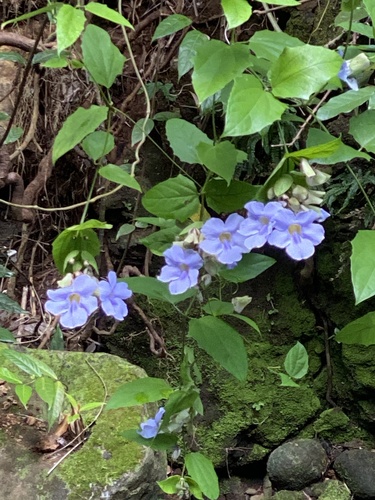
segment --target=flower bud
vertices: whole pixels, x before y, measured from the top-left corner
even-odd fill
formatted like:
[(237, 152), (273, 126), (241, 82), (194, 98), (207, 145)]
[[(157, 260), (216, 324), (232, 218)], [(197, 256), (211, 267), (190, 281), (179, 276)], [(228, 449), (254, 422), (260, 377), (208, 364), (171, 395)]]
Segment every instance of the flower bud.
[(311, 166), (307, 159), (303, 158), (302, 157), (300, 164), (300, 169), (303, 174), (308, 178), (312, 177), (315, 175), (315, 171), (314, 170)]

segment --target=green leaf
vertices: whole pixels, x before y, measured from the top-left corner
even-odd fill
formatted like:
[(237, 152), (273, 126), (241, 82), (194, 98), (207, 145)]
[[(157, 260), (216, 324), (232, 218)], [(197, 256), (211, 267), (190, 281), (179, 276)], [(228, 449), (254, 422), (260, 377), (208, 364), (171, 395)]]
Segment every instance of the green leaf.
[(247, 202), (255, 198), (258, 191), (258, 186), (254, 186), (246, 182), (234, 180), (229, 185), (223, 180), (212, 179), (206, 184), (205, 191), (207, 205), (218, 213), (228, 213), (242, 209)]
[(173, 112), (166, 111), (162, 112), (159, 112), (154, 115), (153, 118), (154, 121), (159, 121), (164, 122), (162, 121), (167, 121), (174, 118), (180, 118), (180, 114), (177, 112)]
[(250, 53), (248, 48), (245, 44), (235, 43), (230, 45), (218, 40), (210, 40), (199, 47), (194, 61), (194, 69), (192, 77), (193, 87), (201, 104), (207, 98), (224, 88), (231, 81), (242, 73), (246, 68), (250, 66)]
[(95, 131), (88, 135), (82, 142), (82, 148), (86, 153), (92, 160), (96, 161), (108, 154), (115, 147), (114, 137), (112, 134), (104, 131)]
[(223, 178), (227, 183), (229, 185), (233, 177), (237, 163), (237, 151), (234, 145), (228, 141), (224, 141), (214, 145), (210, 145), (206, 143), (200, 143), (197, 148), (198, 155), (200, 159), (200, 163), (204, 165), (212, 172)]
[(256, 322), (250, 318), (241, 314), (234, 313), (234, 314), (229, 315), (233, 317), (234, 317), (244, 322), (260, 334), (260, 331), (258, 326)]
[(249, 75), (242, 75), (234, 80), (234, 84), (230, 94), (227, 109), (225, 129), (222, 136), (235, 136), (250, 135), (260, 131), (280, 119), (287, 106), (273, 97), (271, 93), (264, 90), (262, 84), (255, 76)]
[(288, 375), (293, 378), (299, 379), (306, 375), (308, 371), (308, 354), (304, 346), (298, 341), (295, 346), (291, 348), (287, 354), (284, 364), (285, 369)]
[(161, 22), (157, 27), (151, 41), (154, 41), (158, 39), (172, 34), (192, 24), (192, 20), (184, 15), (178, 14), (173, 14), (161, 21)]
[(185, 462), (189, 475), (197, 483), (203, 494), (211, 500), (216, 500), (219, 496), (220, 493), (219, 488), (218, 478), (214, 468), (212, 462), (199, 452), (194, 453), (188, 453), (185, 457)]
[(174, 475), (162, 481), (157, 481), (157, 483), (164, 493), (168, 494), (173, 494), (178, 492), (177, 487), (182, 477), (178, 475)]
[(141, 239), (140, 242), (151, 250), (154, 255), (162, 256), (165, 250), (171, 247), (176, 238), (180, 233), (181, 229), (176, 225), (152, 233), (149, 235)]
[(186, 409), (193, 408), (195, 402), (199, 396), (198, 390), (192, 389), (187, 390), (179, 390), (175, 391), (169, 396), (168, 400), (165, 405), (165, 412), (160, 429), (165, 430), (170, 422), (171, 417)]
[(47, 5), (47, 6), (27, 13), (10, 20), (5, 22), (1, 24), (1, 29), (2, 29), (9, 24), (14, 24), (20, 21), (29, 19), (38, 15), (49, 12), (53, 12), (59, 8), (64, 4), (60, 2), (54, 2)]
[(136, 429), (132, 429), (126, 431), (120, 434), (129, 441), (133, 441), (143, 446), (146, 446), (156, 450), (165, 450), (167, 451), (172, 449), (176, 446), (177, 442), (177, 436), (174, 434), (158, 434), (155, 438), (151, 439), (146, 439), (139, 435)]
[(375, 254), (373, 250), (375, 246), (375, 232), (371, 230), (360, 230), (352, 241), (351, 272), (352, 282), (356, 301), (356, 305), (375, 295)]
[(127, 235), (132, 233), (136, 228), (133, 224), (124, 224), (122, 225), (121, 225), (116, 235), (116, 241), (122, 236)]
[(2, 327), (0, 327), (0, 342), (9, 343), (13, 343), (15, 342), (15, 338), (13, 334), (7, 329)]
[(14, 274), (13, 272), (4, 266), (0, 264), (0, 278), (8, 278), (13, 276)]
[(277, 180), (274, 185), (274, 192), (277, 197), (278, 197), (287, 192), (292, 185), (294, 181), (292, 176), (288, 174), (284, 174), (278, 179)]
[(10, 116), (9, 114), (4, 112), (0, 112), (0, 121), (7, 120), (9, 120)]
[(26, 65), (26, 60), (22, 55), (17, 52), (10, 51), (8, 52), (1, 52), (0, 55), (0, 61), (3, 60), (9, 61), (16, 62), (22, 65)]
[(103, 402), (92, 402), (81, 406), (80, 408), (80, 412), (88, 411), (104, 406), (105, 403)]
[(82, 231), (89, 229), (110, 229), (114, 226), (105, 222), (100, 221), (96, 219), (90, 219), (80, 224), (70, 226), (65, 230), (69, 232)]
[(249, 20), (252, 13), (252, 8), (249, 4), (247, 0), (221, 0), (221, 5), (228, 23), (228, 29), (232, 29), (237, 27)]
[(71, 115), (66, 119), (62, 127), (56, 136), (53, 148), (52, 160), (55, 164), (57, 160), (67, 152), (72, 149), (84, 139), (87, 135), (91, 133), (107, 118), (108, 107), (92, 105), (89, 109), (79, 108)]
[[(175, 155), (182, 161), (193, 164), (196, 163), (201, 163), (197, 149), (199, 144), (204, 143), (209, 145), (213, 145), (213, 141), (207, 137), (207, 135), (191, 123), (181, 119), (172, 119), (167, 121), (166, 126), (166, 134)], [(188, 136), (189, 140), (185, 140)]]
[(306, 45), (299, 47), (285, 48), (281, 55), (273, 64), (270, 71), (270, 79), (272, 86), (272, 91), (275, 96), (285, 98), (291, 97), (305, 99), (309, 99), (312, 94), (320, 91), (332, 77), (336, 77), (340, 69), (342, 62), (341, 56), (333, 51), (322, 47)]
[(109, 35), (106, 31), (94, 25), (90, 24), (86, 28), (82, 38), (82, 45), (83, 61), (86, 68), (95, 82), (108, 88), (112, 86), (117, 76), (121, 75), (126, 58), (121, 53), (117, 47), (113, 44)]
[(65, 346), (64, 339), (61, 328), (58, 326), (56, 326), (49, 346), (50, 350), (59, 350), (63, 351), (65, 350)]
[(47, 403), (49, 409), (51, 409), (55, 399), (55, 395), (56, 387), (54, 380), (48, 377), (40, 377), (35, 380), (35, 385), (34, 383), (35, 390), (38, 395), (43, 401)]
[(233, 283), (241, 283), (253, 279), (258, 276), (270, 267), (275, 264), (276, 261), (272, 258), (265, 255), (254, 253), (249, 253), (244, 255), (239, 263), (232, 269), (228, 269), (224, 268), (220, 270), (219, 275), (226, 280)]
[(337, 342), (341, 342), (345, 344), (358, 344), (367, 346), (375, 344), (375, 312), (370, 312), (348, 324), (336, 334), (335, 338)]
[[(55, 264), (61, 274), (65, 274), (66, 268), (68, 267), (65, 262), (67, 255), (71, 252), (78, 251), (77, 257), (81, 256), (82, 252), (86, 251), (94, 257), (98, 255), (100, 251), (100, 243), (97, 234), (93, 229), (89, 229), (77, 231), (71, 231), (68, 229), (62, 232), (54, 241), (52, 245), (52, 253)], [(85, 259), (81, 257), (81, 261), (82, 263)]]
[[(354, 158), (358, 157), (363, 158), (370, 160), (370, 156), (368, 154), (358, 151), (358, 150), (344, 144), (340, 140), (339, 146), (335, 152), (331, 155), (325, 158), (315, 158), (313, 162), (325, 165), (326, 164), (336, 164), (340, 162), (345, 162), (349, 161)], [(323, 144), (333, 140), (335, 137), (326, 132), (318, 129), (313, 129), (311, 127), (308, 133), (307, 144), (308, 147), (315, 145)]]
[(284, 157), (287, 158), (295, 158), (299, 160), (303, 158), (308, 159), (323, 158), (331, 156), (338, 148), (341, 142), (340, 139), (335, 138), (331, 141), (327, 143), (323, 144), (319, 144), (315, 146), (312, 146), (308, 148), (285, 154)]
[(47, 413), (48, 429), (50, 429), (55, 421), (58, 420), (62, 411), (64, 402), (65, 392), (63, 384), (59, 381), (54, 382), (55, 388), (55, 394), (53, 402), (51, 407)]
[(193, 61), (199, 47), (208, 41), (209, 37), (199, 31), (195, 30), (187, 33), (184, 38), (180, 45), (179, 49), (178, 62), (178, 75), (179, 79), (187, 73), (193, 68)]
[(90, 2), (84, 7), (86, 11), (90, 12), (97, 16), (110, 21), (116, 24), (123, 26), (128, 27), (134, 30), (134, 28), (130, 22), (118, 12), (110, 8), (106, 5), (94, 2)]
[(59, 10), (56, 16), (56, 29), (58, 54), (61, 54), (62, 50), (71, 46), (76, 41), (83, 31), (85, 23), (85, 16), (82, 10), (78, 9), (64, 3)]
[(64, 57), (61, 57), (58, 56), (50, 58), (47, 62), (43, 63), (42, 62), (42, 66), (48, 68), (63, 68), (68, 66), (69, 64), (68, 60)]
[(20, 307), (18, 303), (6, 295), (6, 293), (0, 293), (0, 310), (8, 311), (9, 312), (19, 314), (29, 314), (28, 312)]
[(169, 384), (164, 379), (149, 377), (145, 377), (125, 384), (121, 386), (113, 393), (106, 406), (106, 410), (135, 406), (158, 401), (162, 399), (167, 399), (173, 390)]
[(197, 500), (203, 500), (203, 497), (202, 492), (198, 485), (194, 480), (187, 476), (185, 476), (184, 480), (185, 478), (186, 483), (188, 483), (190, 492)]
[(375, 153), (375, 131), (374, 126), (375, 114), (375, 110), (369, 110), (351, 118), (350, 123), (349, 132), (359, 144), (369, 152)]
[(106, 179), (121, 185), (126, 186), (137, 191), (142, 192), (142, 189), (137, 180), (119, 166), (113, 164), (109, 164), (103, 167), (101, 167), (98, 171), (100, 175)]
[[(272, 0), (272, 4), (274, 5), (287, 6), (300, 6), (300, 2), (296, 0)], [(258, 0), (256, 1), (260, 1), (262, 0)]]
[(363, 3), (368, 13), (371, 18), (373, 28), (375, 25), (375, 5), (373, 1), (371, 0), (363, 0)]
[(10, 361), (21, 370), (31, 375), (38, 377), (42, 376), (42, 371), (35, 360), (31, 356), (11, 349), (7, 349), (2, 351), (2, 355), (6, 357)]
[(273, 62), (277, 61), (278, 58), (286, 47), (297, 47), (305, 45), (302, 41), (283, 32), (278, 32), (266, 30), (262, 30), (255, 33), (250, 40), (249, 46), (252, 52), (256, 54), (257, 58), (263, 58)]
[(144, 123), (146, 118), (142, 118), (135, 123), (132, 131), (131, 140), (131, 145), (133, 146), (137, 143), (139, 142), (145, 137), (153, 130), (154, 126), (154, 122), (152, 119), (148, 119), (146, 123)]
[(247, 354), (241, 335), (232, 327), (225, 322), (213, 316), (207, 316), (197, 319), (193, 319), (189, 321), (189, 332), (188, 336), (196, 340), (200, 348), (207, 352), (211, 357), (230, 373), (240, 380), (246, 380), (248, 367)]
[(199, 197), (196, 187), (193, 181), (182, 175), (178, 176), (159, 183), (148, 191), (143, 197), (142, 202), (144, 208), (153, 214), (159, 217), (170, 218), (174, 218), (182, 222), (186, 220), (191, 216), (198, 212), (200, 206)]
[(138, 293), (145, 295), (150, 299), (165, 301), (172, 304), (176, 304), (189, 298), (196, 294), (196, 289), (190, 289), (184, 293), (175, 295), (170, 294), (167, 284), (161, 282), (155, 278), (149, 277), (131, 277), (118, 280), (127, 283), (132, 291), (137, 294)]
[(13, 127), (12, 126), (7, 137), (4, 143), (4, 145), (10, 144), (15, 142), (22, 136), (24, 131), (23, 128), (16, 126)]
[(344, 93), (330, 99), (329, 102), (320, 108), (317, 113), (317, 118), (324, 121), (343, 113), (348, 113), (370, 99), (375, 93), (375, 86), (369, 86), (367, 87), (363, 87), (356, 91), (354, 90), (350, 90)]
[(13, 384), (22, 384), (22, 380), (15, 374), (5, 367), (0, 367), (0, 379)]
[(32, 394), (32, 388), (29, 386), (24, 384), (20, 384), (15, 386), (15, 392), (23, 406), (26, 408)]
[(231, 302), (223, 302), (219, 300), (215, 299), (211, 299), (202, 307), (203, 311), (212, 316), (229, 315), (233, 313), (234, 312), (233, 305)]
[(298, 384), (294, 381), (292, 379), (289, 375), (283, 373), (279, 373), (279, 375), (281, 379), (281, 386), (292, 387), (299, 387), (299, 384)]

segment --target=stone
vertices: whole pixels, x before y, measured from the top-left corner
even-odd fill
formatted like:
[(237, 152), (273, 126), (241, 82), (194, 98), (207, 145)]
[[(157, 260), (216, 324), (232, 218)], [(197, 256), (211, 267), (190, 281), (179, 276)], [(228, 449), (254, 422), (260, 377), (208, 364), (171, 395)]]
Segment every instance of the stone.
[(375, 453), (365, 449), (353, 449), (351, 450), (346, 450), (337, 457), (334, 463), (334, 469), (340, 478), (345, 481), (352, 494), (357, 498), (364, 499), (375, 499)]
[(306, 495), (303, 494), (305, 493), (298, 491), (294, 491), (282, 490), (278, 492), (272, 497), (272, 500), (306, 500)]
[[(167, 467), (165, 455), (127, 440), (120, 435), (122, 431), (138, 428), (141, 421), (156, 409), (151, 405), (115, 409), (102, 412), (96, 420), (98, 408), (84, 413), (85, 425), (93, 422), (88, 438), (82, 446), (62, 460), (67, 450), (57, 450), (54, 454), (37, 451), (40, 442), (46, 442), (51, 435), (44, 424), (45, 406), (39, 398), (33, 396), (26, 411), (16, 400), (4, 411), (4, 404), (10, 397), (10, 391), (0, 400), (0, 435), (0, 470), (1, 498), (13, 498), (19, 500), (34, 498), (49, 500), (115, 499), (120, 500), (154, 500), (162, 496), (156, 481), (166, 478)], [(73, 352), (24, 350), (49, 366), (80, 405), (91, 402), (104, 401), (106, 391), (109, 397), (120, 385), (147, 376), (143, 370), (118, 357), (102, 353), (93, 354)], [(32, 415), (29, 419), (30, 425), (25, 420), (24, 413)], [(56, 464), (56, 468), (50, 474), (46, 473)], [(14, 366), (9, 364), (8, 368), (15, 372)], [(27, 376), (22, 373), (22, 379), (27, 380)]]
[(321, 479), (328, 462), (326, 454), (323, 448), (317, 440), (309, 439), (298, 439), (283, 444), (274, 450), (269, 457), (267, 464), (267, 469), (270, 479), (274, 486), (290, 490), (300, 490), (312, 483)]

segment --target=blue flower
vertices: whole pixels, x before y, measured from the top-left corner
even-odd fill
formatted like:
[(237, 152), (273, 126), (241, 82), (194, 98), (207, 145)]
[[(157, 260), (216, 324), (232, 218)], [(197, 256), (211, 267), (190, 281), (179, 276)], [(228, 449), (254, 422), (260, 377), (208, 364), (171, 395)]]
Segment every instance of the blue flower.
[(154, 418), (149, 419), (145, 422), (140, 424), (141, 430), (136, 431), (144, 438), (147, 439), (154, 438), (158, 433), (161, 423), (162, 418), (165, 412), (165, 408), (160, 408), (156, 414)]
[(113, 316), (116, 320), (122, 321), (128, 314), (128, 308), (124, 301), (126, 299), (131, 298), (132, 292), (124, 282), (117, 282), (117, 277), (115, 271), (109, 271), (107, 278), (108, 281), (103, 280), (99, 282), (99, 288), (101, 307), (105, 314), (109, 316)]
[(169, 283), (169, 290), (171, 294), (181, 294), (198, 284), (199, 269), (203, 266), (203, 261), (199, 254), (195, 251), (190, 249), (185, 249), (178, 245), (174, 245), (165, 251), (164, 256), (167, 264), (161, 269), (161, 273), (158, 279), (163, 282)]
[(349, 77), (352, 73), (352, 71), (350, 67), (350, 62), (345, 60), (342, 64), (342, 65), (338, 74), (338, 77), (348, 85), (350, 89), (355, 90), (357, 91), (359, 88), (357, 80), (353, 77)]
[(306, 259), (312, 256), (315, 250), (315, 246), (321, 243), (324, 238), (324, 229), (320, 224), (314, 223), (318, 218), (319, 214), (313, 210), (303, 211), (296, 214), (291, 210), (287, 209), (283, 209), (274, 216), (275, 224), (274, 229), (268, 239), (268, 243), (279, 248), (285, 248), (287, 254), (293, 259), (298, 261)]
[(201, 232), (205, 239), (199, 244), (199, 248), (208, 254), (216, 257), (217, 261), (223, 264), (231, 265), (240, 261), (243, 253), (248, 252), (244, 244), (245, 237), (238, 232), (238, 230), (244, 218), (235, 213), (229, 216), (225, 222), (218, 218), (210, 218), (202, 227)]
[(60, 316), (60, 323), (63, 327), (70, 328), (74, 328), (79, 327), (85, 324), (88, 318), (98, 307), (98, 300), (93, 294), (98, 287), (97, 281), (93, 278), (85, 274), (77, 276), (70, 286), (65, 287), (55, 290), (48, 290), (47, 295), (50, 300), (46, 300), (45, 309), (51, 314)]
[(248, 212), (248, 216), (243, 221), (240, 226), (239, 231), (240, 234), (246, 237), (244, 244), (248, 251), (252, 250), (254, 248), (260, 248), (267, 242), (268, 238), (272, 231), (274, 226), (274, 215), (284, 207), (278, 202), (270, 202), (265, 205), (263, 203), (256, 201), (252, 201), (244, 205)]

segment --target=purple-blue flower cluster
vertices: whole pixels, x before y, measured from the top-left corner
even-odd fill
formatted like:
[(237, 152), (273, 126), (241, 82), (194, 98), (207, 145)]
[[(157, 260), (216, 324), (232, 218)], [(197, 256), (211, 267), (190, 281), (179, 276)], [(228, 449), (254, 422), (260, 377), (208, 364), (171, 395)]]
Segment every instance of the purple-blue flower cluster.
[(130, 298), (132, 293), (127, 284), (122, 282), (117, 282), (116, 272), (110, 271), (106, 280), (100, 280), (99, 282), (94, 278), (86, 274), (82, 274), (73, 279), (71, 284), (56, 290), (47, 290), (48, 299), (45, 304), (46, 311), (56, 316), (60, 316), (59, 321), (62, 326), (68, 328), (74, 328), (82, 326), (87, 322), (89, 316), (100, 307), (106, 315), (112, 316), (117, 320), (122, 320), (128, 315), (128, 309), (124, 300)]
[(232, 269), (241, 260), (242, 255), (262, 246), (267, 243), (282, 249), (294, 260), (299, 261), (311, 257), (314, 253), (315, 247), (324, 240), (324, 228), (318, 223), (323, 221), (330, 215), (325, 211), (321, 209), (317, 211), (310, 209), (295, 213), (280, 202), (272, 201), (265, 204), (257, 201), (251, 201), (245, 205), (247, 216), (243, 217), (235, 213), (228, 216), (225, 221), (214, 217), (205, 222), (201, 229), (201, 240), (197, 245), (197, 250), (190, 249), (186, 250), (180, 244), (175, 244), (163, 253), (167, 263), (162, 269), (158, 279), (169, 284), (169, 290), (171, 294), (179, 294), (197, 285), (200, 270), (203, 266), (205, 257), (213, 258), (220, 263)]

